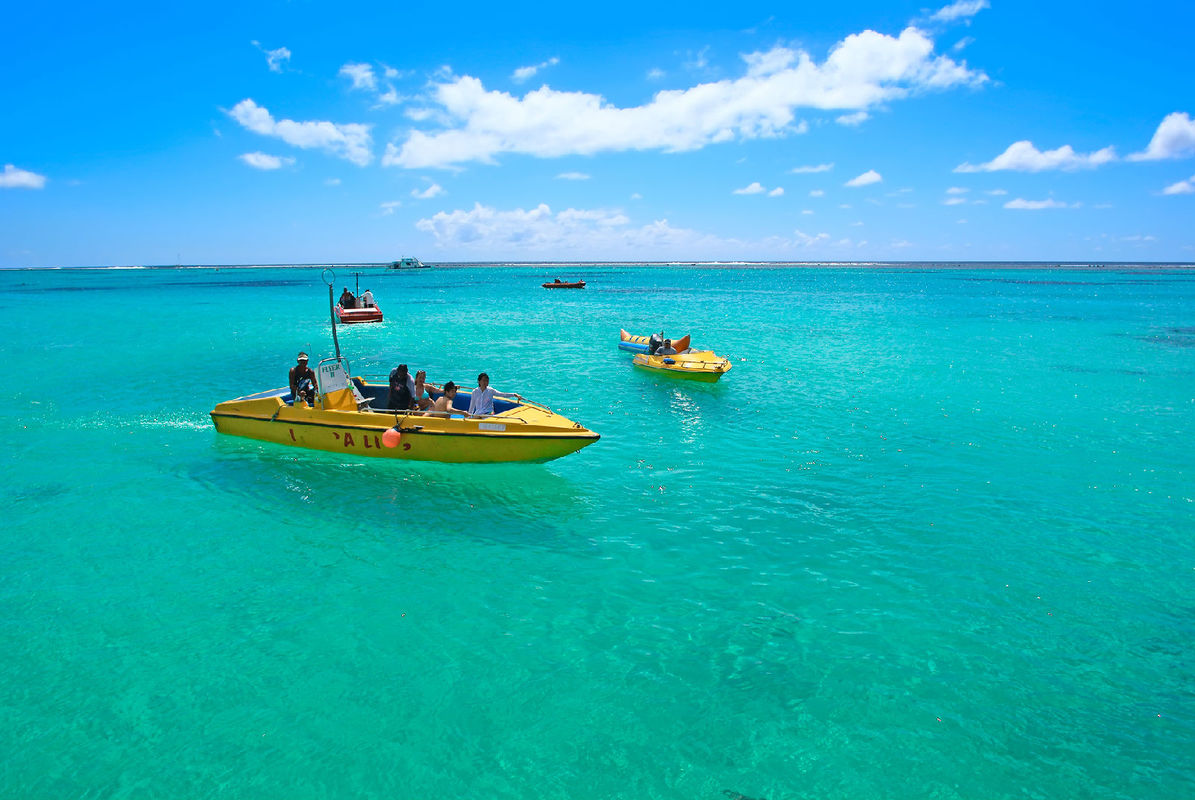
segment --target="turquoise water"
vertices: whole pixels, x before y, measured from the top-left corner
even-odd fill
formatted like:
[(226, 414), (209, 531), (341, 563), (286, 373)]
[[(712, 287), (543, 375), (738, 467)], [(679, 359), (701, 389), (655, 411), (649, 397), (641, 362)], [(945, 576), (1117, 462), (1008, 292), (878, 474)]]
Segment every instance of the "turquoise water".
[[(281, 385), (298, 349), (328, 356), (327, 291), (315, 269), (0, 272), (0, 339), (7, 371), (0, 422), (4, 523), (0, 540), (0, 797), (321, 798), (472, 797), (725, 799), (724, 789), (754, 798), (1169, 798), (1195, 795), (1195, 270), (710, 269), (607, 265), (441, 269), (361, 275), (388, 316), (384, 324), (340, 329), (341, 345), (357, 373), (382, 376), (398, 361), (471, 386), (479, 371), (601, 433), (602, 441), (549, 465), (447, 465), (358, 460), (215, 435), (207, 413), (217, 401)], [(633, 369), (615, 344), (620, 326), (640, 334), (663, 328), (731, 358), (735, 368), (716, 385), (682, 383)], [(538, 283), (558, 276), (590, 281), (585, 291), (542, 291)]]

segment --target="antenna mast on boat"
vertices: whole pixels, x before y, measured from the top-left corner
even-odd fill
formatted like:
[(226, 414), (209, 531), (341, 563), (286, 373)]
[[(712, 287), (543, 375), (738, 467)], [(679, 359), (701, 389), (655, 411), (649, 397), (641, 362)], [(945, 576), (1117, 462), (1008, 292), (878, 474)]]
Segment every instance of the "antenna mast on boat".
[(340, 351), (336, 328), (336, 317), (333, 300), (333, 287), (335, 279), (335, 274), (330, 268), (326, 268), (322, 271), (321, 275), (328, 287), (329, 307), (336, 358), (340, 360)]

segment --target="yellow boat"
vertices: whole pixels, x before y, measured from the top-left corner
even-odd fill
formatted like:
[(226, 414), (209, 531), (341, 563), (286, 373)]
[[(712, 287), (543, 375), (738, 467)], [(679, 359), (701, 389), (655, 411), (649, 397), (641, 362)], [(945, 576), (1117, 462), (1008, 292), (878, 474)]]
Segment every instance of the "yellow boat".
[(643, 368), (663, 372), (675, 377), (708, 382), (715, 382), (732, 367), (730, 361), (710, 351), (691, 351), (669, 355), (650, 355), (643, 353), (635, 355), (633, 359), (634, 365)]
[(291, 446), (371, 457), (448, 462), (544, 462), (567, 455), (599, 440), (599, 435), (541, 405), (526, 401), (515, 403), (495, 397), (495, 415), (468, 417), (469, 390), (459, 391), (452, 416), (430, 412), (385, 410), (389, 384), (371, 383), (349, 376), (348, 365), (341, 358), (322, 361), (317, 372), (319, 388), (313, 407), (302, 400), (294, 401), (288, 386), (220, 403), (210, 413), (218, 432)]

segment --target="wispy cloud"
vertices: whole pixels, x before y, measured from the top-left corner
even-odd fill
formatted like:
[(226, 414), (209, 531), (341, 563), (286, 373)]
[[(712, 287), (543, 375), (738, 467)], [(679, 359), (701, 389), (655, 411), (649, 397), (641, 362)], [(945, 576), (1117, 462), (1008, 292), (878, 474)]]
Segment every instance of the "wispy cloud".
[(818, 189), (814, 189), (809, 191), (809, 197), (821, 197), (825, 194), (824, 190)]
[(1003, 207), (1007, 209), (1022, 210), (1034, 210), (1068, 208), (1079, 208), (1079, 203), (1069, 204), (1051, 199), (1039, 200), (1026, 200), (1019, 198), (1006, 202)]
[(367, 165), (372, 160), (370, 126), (356, 123), (338, 124), (327, 121), (311, 121), (299, 122), (287, 119), (275, 120), (267, 109), (258, 105), (251, 99), (245, 99), (236, 105), (229, 113), (232, 118), (247, 129), (256, 133), (277, 138), (293, 146), (304, 149), (317, 148), (361, 166)]
[(790, 169), (790, 173), (795, 174), (818, 173), (826, 172), (832, 169), (834, 165), (832, 162), (824, 164), (800, 166)]
[(954, 195), (958, 195), (968, 193), (971, 189), (964, 187), (949, 187), (946, 191), (947, 194)]
[(858, 111), (854, 113), (838, 116), (835, 121), (840, 124), (846, 126), (857, 126), (861, 124), (869, 118), (869, 113), (866, 111)]
[(552, 57), (547, 60), (536, 65), (520, 67), (515, 70), (512, 75), (512, 79), (516, 82), (523, 82), (533, 77), (536, 73), (545, 68), (557, 65), (559, 62), (559, 57)]
[(1053, 150), (1039, 151), (1028, 139), (1011, 144), (1004, 152), (991, 161), (976, 166), (965, 162), (954, 169), (956, 173), (990, 172), (1007, 170), (1012, 171), (1035, 172), (1050, 170), (1073, 170), (1096, 167), (1117, 160), (1114, 147), (1110, 146), (1088, 154), (1077, 153), (1069, 144)]
[(284, 166), (295, 164), (295, 159), (290, 157), (284, 157), (276, 156), (257, 151), (237, 156), (240, 160), (249, 166), (261, 170), (276, 170)]
[(587, 174), (579, 172), (565, 172), (557, 175), (556, 178), (559, 179), (577, 181), (590, 179), (591, 176)]
[(948, 197), (943, 200), (943, 204), (948, 206), (953, 205), (959, 205), (964, 204), (967, 202), (966, 198), (957, 196)]
[(48, 178), (42, 175), (15, 167), (13, 164), (5, 164), (3, 173), (0, 173), (0, 188), (14, 188), (43, 189)]
[(764, 193), (766, 190), (764, 186), (758, 182), (753, 182), (745, 187), (733, 190), (732, 194), (741, 195), (749, 195)]
[(283, 62), (289, 61), (292, 55), (290, 50), (285, 47), (269, 50), (263, 47), (257, 40), (253, 40), (251, 43), (266, 55), (268, 67), (271, 71), (279, 73), (283, 71)]
[(690, 88), (657, 92), (648, 104), (621, 109), (595, 93), (555, 91), (546, 86), (519, 97), (503, 92), (486, 90), (479, 78), (465, 76), (445, 79), (430, 88), (430, 101), (439, 107), (446, 129), (433, 131), (415, 130), (400, 144), (389, 147), (383, 163), (408, 168), (445, 167), (470, 161), (492, 162), (501, 153), (520, 153), (546, 158), (564, 155), (633, 150), (689, 151), (724, 142), (791, 135), (801, 130), (796, 109), (861, 111), (926, 91), (984, 84), (987, 76), (945, 56), (935, 55), (932, 39), (913, 26), (894, 37), (867, 30), (847, 37), (837, 44), (823, 63), (817, 64), (807, 52), (780, 47), (742, 55), (746, 70), (740, 78), (699, 84)]
[(377, 91), (377, 79), (372, 65), (365, 63), (345, 63), (338, 72), (340, 76), (349, 78), (352, 84), (351, 88), (357, 90)]
[(656, 81), (664, 78), (666, 73), (661, 69), (657, 68), (653, 68), (648, 71), (646, 76), (648, 80)]
[(380, 204), (381, 214), (382, 216), (391, 215), (394, 213), (395, 209), (402, 206), (402, 201), (388, 201)]
[(416, 189), (411, 191), (411, 196), (418, 199), (431, 199), (444, 193), (444, 189), (438, 184), (433, 182), (425, 189), (421, 191)]
[(1163, 189), (1162, 193), (1165, 195), (1188, 194), (1195, 193), (1195, 176), (1192, 176), (1191, 178), (1177, 182)]
[(768, 192), (768, 197), (778, 197), (784, 195), (784, 191), (783, 187), (777, 187)]
[(1159, 125), (1145, 151), (1128, 155), (1130, 161), (1139, 161), (1181, 158), (1195, 153), (1195, 120), (1191, 119), (1187, 113), (1174, 112), (1166, 116)]
[(324, 183), (327, 186), (337, 186), (341, 185), (341, 179), (333, 177), (325, 180)]
[(874, 170), (868, 170), (868, 171), (846, 182), (844, 185), (848, 187), (860, 187), (881, 182), (882, 178), (881, 174)]
[(941, 22), (950, 22), (960, 19), (968, 19), (984, 9), (990, 7), (988, 0), (958, 0), (953, 3), (940, 9), (932, 15), (931, 19)]
[(381, 65), (384, 80), (380, 80), (372, 65), (367, 63), (350, 63), (343, 64), (338, 73), (339, 76), (347, 78), (351, 81), (350, 90), (374, 93), (376, 102), (375, 108), (382, 108), (398, 104), (403, 98), (389, 81), (402, 75), (399, 71), (386, 65)]

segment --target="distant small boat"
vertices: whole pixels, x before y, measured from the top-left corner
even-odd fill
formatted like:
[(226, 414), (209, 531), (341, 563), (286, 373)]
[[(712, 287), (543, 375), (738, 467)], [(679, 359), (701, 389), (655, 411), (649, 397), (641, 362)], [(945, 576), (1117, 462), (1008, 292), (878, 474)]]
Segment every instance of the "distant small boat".
[[(651, 344), (652, 336), (640, 336), (632, 335), (624, 330), (620, 330), (620, 336), (619, 349), (639, 353), (647, 353)], [(686, 350), (690, 347), (690, 334), (672, 341), (673, 346), (678, 352)], [(662, 343), (662, 337), (654, 335), (659, 338)]]
[(428, 266), (415, 257), (404, 257), (399, 260), (390, 263), (389, 269), (417, 269), (428, 268)]
[(337, 321), (343, 324), (349, 324), (379, 322), (383, 322), (383, 313), (377, 305), (367, 307), (347, 309), (338, 303), (334, 309)]
[(586, 284), (584, 280), (573, 282), (567, 282), (556, 279), (555, 281), (542, 284), (543, 288), (553, 289), (556, 288), (562, 288), (581, 289), (585, 288)]

